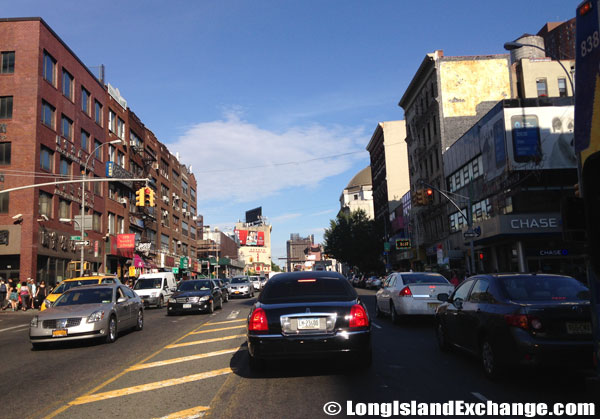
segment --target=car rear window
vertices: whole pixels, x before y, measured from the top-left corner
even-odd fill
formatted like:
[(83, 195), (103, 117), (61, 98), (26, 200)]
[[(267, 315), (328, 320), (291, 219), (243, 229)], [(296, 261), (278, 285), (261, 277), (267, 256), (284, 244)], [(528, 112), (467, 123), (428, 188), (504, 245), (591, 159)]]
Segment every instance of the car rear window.
[(415, 273), (410, 274), (402, 274), (402, 279), (405, 285), (412, 284), (449, 284), (445, 277), (439, 274)]
[(499, 278), (501, 285), (511, 300), (520, 301), (582, 300), (588, 300), (590, 296), (588, 288), (573, 278), (569, 277), (555, 276), (520, 276)]
[(356, 298), (355, 292), (345, 279), (330, 277), (320, 277), (316, 278), (300, 278), (288, 279), (281, 281), (268, 281), (259, 298), (259, 302), (267, 304), (273, 303), (292, 302), (329, 301), (349, 301)]

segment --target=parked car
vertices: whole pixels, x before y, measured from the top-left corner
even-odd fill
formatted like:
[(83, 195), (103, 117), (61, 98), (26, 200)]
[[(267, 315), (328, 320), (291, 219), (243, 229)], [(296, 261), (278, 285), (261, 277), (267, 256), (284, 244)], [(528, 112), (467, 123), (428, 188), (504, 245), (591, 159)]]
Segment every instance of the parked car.
[(268, 282), (248, 316), (247, 333), (250, 367), (254, 369), (261, 369), (266, 361), (278, 358), (337, 356), (343, 353), (354, 357), (355, 365), (367, 366), (371, 364), (372, 353), (371, 346), (371, 325), (366, 308), (355, 291), (343, 276), (334, 272), (311, 271), (278, 274)]
[(46, 298), (40, 307), (40, 311), (43, 311), (52, 306), (53, 303), (65, 292), (72, 288), (84, 285), (89, 285), (109, 283), (121, 284), (119, 278), (113, 275), (94, 275), (90, 276), (78, 277), (64, 280), (57, 286), (56, 286)]
[(378, 276), (370, 276), (365, 282), (365, 287), (368, 289), (378, 289), (381, 282)]
[(260, 278), (260, 286), (261, 290), (266, 284), (268, 279), (266, 278), (268, 277), (262, 276)]
[[(443, 350), (458, 347), (480, 357), (485, 375), (491, 377), (497, 376), (506, 365), (551, 365), (555, 368), (582, 367), (591, 367), (593, 348), (589, 289), (573, 278), (559, 275), (537, 274), (495, 274), (491, 275), (479, 275), (466, 279), (438, 309), (436, 315), (436, 334), (439, 346)], [(443, 301), (448, 296), (441, 294), (437, 297)]]
[(131, 289), (119, 283), (101, 284), (79, 286), (68, 290), (59, 297), (52, 306), (34, 316), (30, 323), (29, 333), (30, 341), (34, 349), (39, 349), (47, 343), (54, 342), (96, 338), (101, 339), (108, 343), (112, 343), (117, 339), (119, 331), (130, 328), (142, 331), (144, 320), (143, 301)]
[(378, 289), (380, 288), (382, 283), (382, 279), (380, 277), (376, 277), (372, 280), (371, 284), (371, 288), (374, 289)]
[(148, 307), (152, 305), (160, 309), (176, 290), (177, 284), (174, 274), (171, 272), (162, 272), (158, 273), (143, 274), (138, 278), (133, 287), (134, 291), (141, 297), (146, 307)]
[(228, 302), (229, 300), (229, 287), (227, 283), (224, 279), (214, 279), (215, 283), (220, 287), (222, 294), (223, 298), (223, 302)]
[(260, 291), (261, 289), (261, 284), (260, 277), (258, 276), (249, 276), (249, 278), (252, 284), (255, 291)]
[(399, 273), (394, 273), (387, 277), (382, 287), (376, 294), (376, 314), (379, 318), (382, 314), (387, 314), (391, 316), (393, 322), (397, 323), (401, 316), (414, 315), (434, 315), (437, 308), (441, 303), (437, 298), (438, 294), (443, 293), (448, 294), (452, 292), (454, 288), (445, 277), (438, 273), (426, 272), (403, 272)]
[(217, 308), (223, 308), (223, 297), (221, 289), (214, 280), (208, 279), (200, 279), (198, 280), (192, 280), (182, 281), (177, 288), (176, 292), (168, 299), (167, 310), (167, 315), (179, 314), (186, 312), (196, 312), (203, 311), (211, 314)]
[(239, 296), (254, 297), (254, 287), (248, 276), (239, 276), (231, 279), (230, 288), (231, 292), (230, 297)]

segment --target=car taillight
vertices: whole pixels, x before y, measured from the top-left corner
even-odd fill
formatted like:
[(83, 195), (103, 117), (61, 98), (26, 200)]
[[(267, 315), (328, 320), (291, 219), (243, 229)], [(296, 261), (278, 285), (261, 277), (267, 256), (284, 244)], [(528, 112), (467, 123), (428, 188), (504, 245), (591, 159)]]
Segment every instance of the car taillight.
[(248, 330), (251, 331), (268, 331), (268, 326), (267, 319), (265, 311), (261, 308), (256, 308), (252, 313), (249, 321)]
[(369, 321), (367, 313), (365, 309), (360, 304), (355, 304), (351, 309), (349, 325), (351, 328), (360, 327), (369, 327)]
[(399, 296), (402, 297), (412, 296), (412, 293), (409, 287), (407, 286), (406, 286), (399, 292)]
[(542, 325), (541, 321), (537, 318), (533, 316), (521, 314), (514, 314), (510, 315), (504, 315), (506, 321), (509, 326), (512, 326), (527, 330), (531, 329), (535, 331), (538, 331), (542, 329)]

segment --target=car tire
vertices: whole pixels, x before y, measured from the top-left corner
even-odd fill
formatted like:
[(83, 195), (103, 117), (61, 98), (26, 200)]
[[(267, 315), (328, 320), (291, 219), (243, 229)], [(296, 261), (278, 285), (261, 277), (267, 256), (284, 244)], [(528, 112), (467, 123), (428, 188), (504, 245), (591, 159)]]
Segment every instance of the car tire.
[(136, 323), (135, 328), (136, 331), (140, 331), (142, 330), (144, 325), (144, 321), (143, 310), (141, 309), (139, 310), (138, 311), (137, 319)]
[(108, 323), (107, 332), (105, 340), (106, 343), (112, 343), (116, 341), (117, 339), (118, 332), (116, 319), (114, 315), (111, 315)]
[(484, 374), (487, 378), (491, 379), (495, 379), (501, 376), (502, 367), (503, 368), (498, 359), (497, 354), (497, 350), (489, 337), (485, 337), (481, 342), (480, 351), (480, 355)]
[(159, 302), (158, 302), (156, 307), (158, 308), (156, 309), (162, 309), (164, 304), (164, 300), (162, 296), (159, 298)]
[(376, 300), (375, 313), (375, 314), (377, 318), (381, 318), (383, 314), (380, 309), (377, 301)]
[(451, 348), (451, 347), (446, 336), (443, 326), (441, 322), (437, 322), (436, 327), (436, 338), (440, 351), (444, 352), (448, 352)]
[(391, 320), (393, 324), (398, 324), (400, 321), (399, 317), (395, 309), (394, 303), (392, 302), (390, 302), (390, 314)]
[(264, 371), (266, 367), (266, 363), (265, 360), (256, 358), (250, 355), (249, 356), (249, 367), (252, 372), (260, 372)]
[(210, 315), (211, 314), (214, 312), (214, 300), (211, 300), (207, 310), (207, 311)]

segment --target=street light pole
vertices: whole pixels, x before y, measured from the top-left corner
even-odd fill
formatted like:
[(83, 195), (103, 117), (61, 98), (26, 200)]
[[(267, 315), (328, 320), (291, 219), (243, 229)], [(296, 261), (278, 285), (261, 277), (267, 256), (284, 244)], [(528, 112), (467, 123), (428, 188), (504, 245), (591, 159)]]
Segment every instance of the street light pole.
[[(84, 165), (84, 170), (82, 176), (82, 194), (81, 217), (80, 228), (81, 240), (84, 241), (85, 239), (85, 188), (87, 173), (87, 168), (90, 158), (95, 155), (96, 151), (106, 144), (122, 144), (125, 142), (121, 139), (99, 144), (88, 156)], [(82, 243), (80, 254), (80, 276), (84, 276), (84, 265), (85, 247)]]

